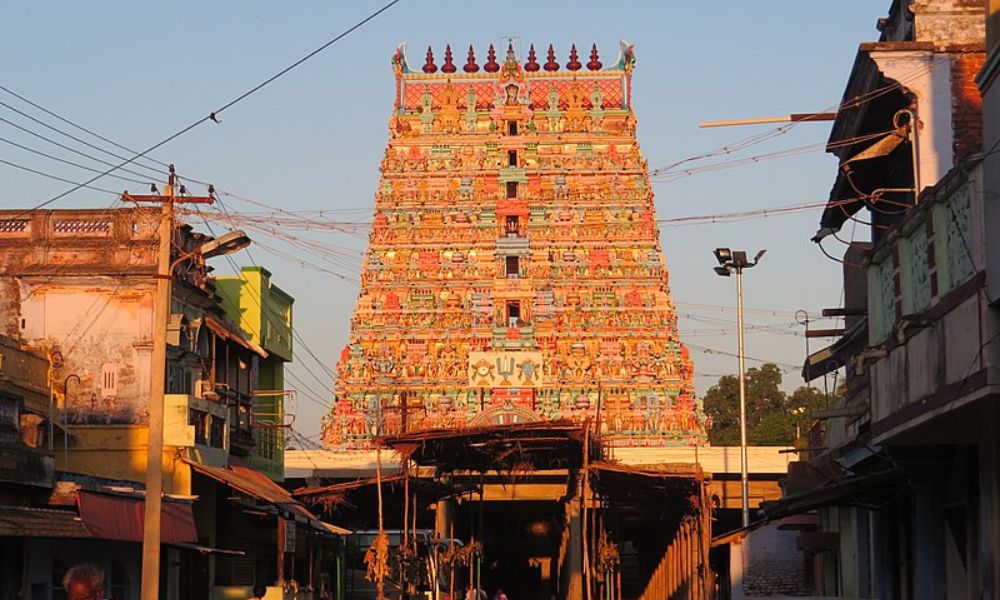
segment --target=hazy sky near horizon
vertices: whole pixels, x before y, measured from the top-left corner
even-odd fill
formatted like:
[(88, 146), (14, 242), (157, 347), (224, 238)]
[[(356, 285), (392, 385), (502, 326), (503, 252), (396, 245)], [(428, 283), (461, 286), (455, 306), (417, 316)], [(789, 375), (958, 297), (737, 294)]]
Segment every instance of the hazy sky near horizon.
[[(440, 64), (447, 43), (461, 63), (471, 42), (481, 60), (489, 43), (501, 46), (514, 36), (523, 55), (531, 42), (541, 51), (552, 43), (562, 64), (574, 42), (584, 57), (596, 41), (605, 65), (615, 60), (621, 39), (635, 45), (637, 60), (633, 91), (640, 144), (652, 170), (776, 127), (698, 129), (698, 122), (827, 110), (838, 105), (859, 43), (877, 39), (876, 20), (887, 12), (891, 0), (772, 0), (713, 2), (473, 2), (403, 0), (390, 10), (285, 76), (222, 114), (220, 124), (204, 123), (151, 155), (176, 164), (181, 175), (212, 182), (221, 190), (287, 210), (338, 210), (350, 220), (369, 220), (395, 90), (389, 60), (399, 42), (407, 42), (410, 65), (419, 67), (430, 44)], [(374, 11), (385, 2), (148, 1), (136, 2), (7, 2), (0, 5), (0, 85), (128, 147), (144, 149), (240, 95)], [(799, 386), (805, 341), (793, 311), (840, 306), (841, 266), (823, 257), (809, 240), (817, 228), (821, 208), (809, 211), (736, 222), (662, 227), (661, 232), (683, 339), (693, 349), (699, 394), (736, 367), (735, 350), (735, 285), (713, 273), (715, 246), (768, 251), (760, 265), (745, 276), (745, 301), (748, 311), (747, 355), (785, 365), (787, 387)], [(835, 173), (836, 159), (820, 150), (730, 169), (702, 172), (670, 182), (654, 182), (658, 219), (715, 214), (826, 201)], [(273, 281), (295, 297), (295, 326), (314, 354), (332, 370), (346, 339), (358, 285), (268, 251), (290, 248), (257, 232), (262, 245), (252, 249), (254, 259), (273, 272)], [(31, 207), (71, 187), (0, 162), (0, 208)], [(322, 408), (307, 396), (331, 392), (327, 374), (299, 347), (290, 371), (310, 389), (292, 402), (296, 430), (316, 435)], [(822, 143), (829, 135), (829, 123), (806, 123), (733, 156), (715, 158), (714, 162)], [(88, 179), (89, 173), (0, 142), (0, 159), (75, 181)], [(0, 120), (0, 138), (98, 168), (105, 166), (53, 146)], [(110, 205), (113, 195), (82, 189), (52, 204), (54, 208)], [(70, 142), (0, 105), (1, 117), (96, 156), (97, 152)], [(360, 254), (365, 240), (335, 233), (311, 234), (313, 239)], [(358, 269), (290, 250), (353, 280)], [(111, 190), (136, 189), (135, 184), (105, 178), (94, 184)], [(260, 211), (230, 195), (223, 198), (231, 211)], [(27, 112), (31, 109), (0, 90), (0, 100)], [(212, 262), (220, 273), (231, 271), (225, 260)], [(828, 248), (838, 255), (844, 250), (834, 241)], [(814, 351), (828, 340), (811, 340)], [(32, 110), (54, 126), (65, 126)]]

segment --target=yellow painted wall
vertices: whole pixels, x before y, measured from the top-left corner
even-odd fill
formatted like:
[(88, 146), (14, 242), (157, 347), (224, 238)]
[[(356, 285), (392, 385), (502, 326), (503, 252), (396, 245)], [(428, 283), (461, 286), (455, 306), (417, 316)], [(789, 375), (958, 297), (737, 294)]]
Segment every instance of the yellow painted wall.
[[(146, 459), (148, 448), (148, 427), (144, 425), (71, 425), (68, 452), (64, 452), (62, 435), (57, 435), (55, 441), (55, 458), (57, 470), (94, 476), (103, 478), (130, 481), (141, 484), (145, 481)], [(183, 448), (165, 445), (162, 456), (163, 474), (163, 493), (185, 495), (191, 494), (191, 469), (179, 459), (179, 454), (186, 452)]]

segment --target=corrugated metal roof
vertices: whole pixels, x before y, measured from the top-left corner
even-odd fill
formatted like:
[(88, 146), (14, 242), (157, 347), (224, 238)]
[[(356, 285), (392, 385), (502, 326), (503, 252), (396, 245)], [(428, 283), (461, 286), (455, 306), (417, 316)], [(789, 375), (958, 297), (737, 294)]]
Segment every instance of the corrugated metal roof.
[(74, 538), (89, 538), (93, 537), (75, 511), (41, 508), (25, 506), (0, 506), (0, 537)]
[(292, 497), (291, 493), (277, 484), (262, 473), (250, 468), (238, 466), (231, 466), (227, 468), (212, 467), (191, 461), (186, 461), (195, 471), (218, 481), (241, 493), (271, 505), (294, 515), (297, 519), (310, 524), (322, 531), (342, 535), (350, 534), (348, 530), (321, 521), (304, 506)]
[(225, 320), (218, 319), (210, 315), (205, 315), (204, 320), (204, 324), (211, 330), (219, 336), (229, 339), (259, 355), (263, 358), (267, 357), (268, 353), (256, 343), (247, 338), (241, 330), (234, 324)]
[(252, 469), (236, 466), (226, 468), (214, 467), (191, 461), (185, 461), (197, 472), (216, 480), (246, 495), (265, 502), (278, 505), (297, 503), (288, 491), (282, 488), (264, 475)]

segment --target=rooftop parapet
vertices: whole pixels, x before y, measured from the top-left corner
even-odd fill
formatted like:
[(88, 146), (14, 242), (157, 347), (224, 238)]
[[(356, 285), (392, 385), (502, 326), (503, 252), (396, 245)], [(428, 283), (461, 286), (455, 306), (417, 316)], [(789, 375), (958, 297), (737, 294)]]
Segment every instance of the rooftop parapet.
[(528, 45), (527, 57), (519, 57), (512, 42), (508, 44), (505, 56), (500, 58), (492, 43), (487, 50), (484, 62), (480, 63), (475, 48), (470, 45), (464, 63), (455, 57), (450, 45), (446, 46), (442, 55), (429, 46), (421, 61), (410, 63), (405, 42), (399, 45), (391, 60), (397, 83), (396, 109), (419, 112), (438, 106), (448, 99), (461, 110), (474, 106), (479, 110), (488, 110), (498, 104), (521, 104), (533, 109), (554, 111), (565, 107), (572, 87), (579, 87), (574, 93), (584, 96), (583, 103), (589, 107), (629, 109), (631, 90), (631, 77), (635, 62), (633, 47), (622, 40), (616, 60), (610, 63), (603, 62), (596, 44), (592, 44), (589, 55), (581, 55), (574, 43), (571, 47), (565, 63), (558, 61), (553, 44), (549, 44), (544, 59), (532, 44)]
[(542, 76), (555, 73), (564, 69), (571, 73), (583, 71), (598, 71), (619, 72), (630, 70), (635, 59), (632, 47), (622, 40), (617, 59), (604, 68), (596, 43), (591, 46), (589, 57), (582, 58), (578, 52), (576, 44), (572, 44), (565, 65), (558, 62), (553, 44), (549, 44), (544, 62), (540, 62), (534, 44), (529, 45), (526, 60), (522, 60), (517, 56), (512, 42), (508, 44), (505, 58), (498, 62), (496, 49), (493, 44), (489, 45), (486, 54), (486, 61), (481, 66), (478, 62), (474, 45), (469, 46), (465, 63), (460, 66), (456, 64), (450, 44), (446, 45), (443, 55), (443, 61), (439, 66), (433, 48), (429, 45), (423, 59), (423, 64), (416, 68), (409, 63), (405, 43), (401, 44), (393, 56), (393, 65), (398, 65), (403, 74), (436, 75), (447, 78), (459, 73), (470, 75), (478, 74), (482, 75), (499, 73), (506, 68), (520, 67), (527, 73)]

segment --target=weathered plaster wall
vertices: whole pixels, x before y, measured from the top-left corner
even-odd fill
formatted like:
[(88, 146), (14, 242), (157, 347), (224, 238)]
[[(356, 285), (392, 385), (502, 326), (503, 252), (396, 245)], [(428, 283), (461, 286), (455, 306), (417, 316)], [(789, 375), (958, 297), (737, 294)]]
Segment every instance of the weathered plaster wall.
[(27, 344), (61, 356), (63, 366), (55, 370), (54, 377), (61, 396), (63, 380), (71, 374), (79, 375), (79, 381), (69, 380), (66, 402), (69, 424), (140, 424), (147, 419), (154, 290), (152, 282), (139, 280), (125, 281), (108, 278), (97, 278), (85, 282), (77, 281), (66, 284), (55, 281), (20, 281), (20, 336)]
[(915, 32), (917, 41), (932, 41), (938, 43), (973, 43), (980, 42), (985, 38), (984, 0), (916, 0), (912, 2), (911, 8), (915, 16)]

